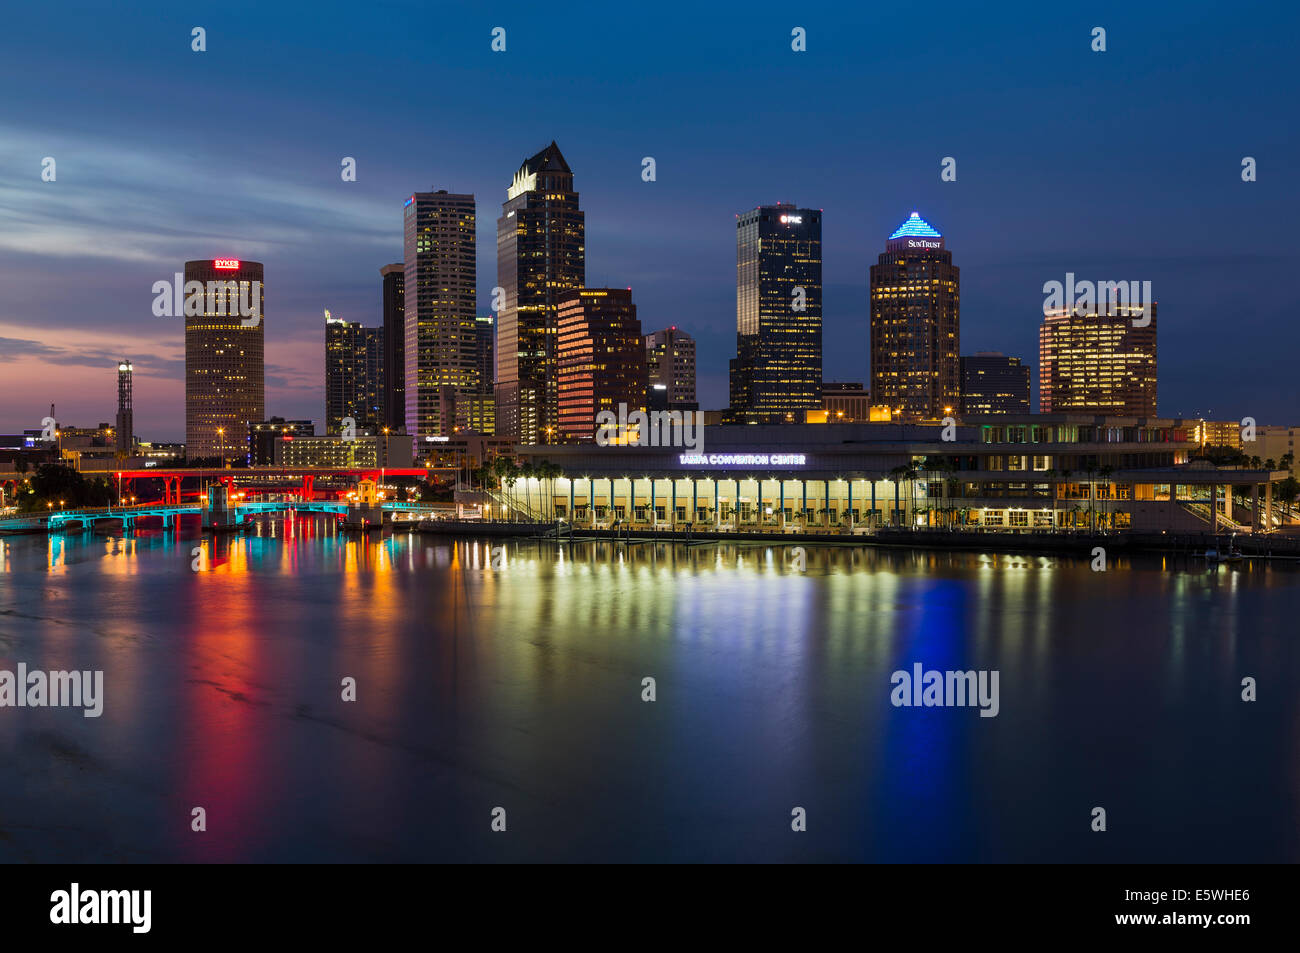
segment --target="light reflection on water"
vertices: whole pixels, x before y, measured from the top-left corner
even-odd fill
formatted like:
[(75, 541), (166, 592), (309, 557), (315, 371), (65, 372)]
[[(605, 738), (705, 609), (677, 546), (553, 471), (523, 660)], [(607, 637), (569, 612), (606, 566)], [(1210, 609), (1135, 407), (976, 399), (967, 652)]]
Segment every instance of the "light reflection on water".
[[(1112, 560), (1108, 573), (1044, 556), (912, 552), (805, 545), (807, 571), (792, 569), (792, 546), (525, 541), (465, 541), (420, 536), (344, 537), (330, 519), (267, 521), (251, 536), (143, 533), (130, 537), (16, 537), (0, 540), (0, 667), (104, 669), (107, 700), (99, 720), (68, 710), (0, 708), (0, 751), (10, 783), (0, 787), (0, 860), (1044, 860), (1239, 861), (1300, 859), (1300, 657), (1294, 638), (1300, 575), (1290, 566), (1252, 565), (1212, 572), (1187, 560)], [(1001, 714), (982, 720), (975, 709), (892, 708), (889, 674), (917, 662), (928, 668), (999, 670)], [(1106, 806), (1111, 830), (1089, 831), (1092, 806)], [(1260, 679), (1259, 702), (1240, 701), (1240, 679)], [(507, 808), (508, 833), (490, 832), (490, 810)], [(792, 807), (808, 810), (807, 833), (790, 831)], [(193, 807), (206, 808), (208, 831), (190, 832)], [(357, 701), (340, 699), (343, 678), (356, 679)], [(645, 677), (656, 679), (657, 701), (640, 700)], [(207, 570), (190, 570), (198, 546)]]

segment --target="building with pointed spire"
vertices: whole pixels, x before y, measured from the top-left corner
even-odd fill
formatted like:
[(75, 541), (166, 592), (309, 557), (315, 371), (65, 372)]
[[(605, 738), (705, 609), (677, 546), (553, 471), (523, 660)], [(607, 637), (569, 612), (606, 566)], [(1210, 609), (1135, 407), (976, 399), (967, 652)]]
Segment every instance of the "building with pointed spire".
[(559, 302), (585, 284), (585, 223), (571, 169), (554, 141), (522, 164), (509, 187), (497, 228), (498, 286), (505, 290), (497, 321), (496, 433), (526, 445), (556, 443), (559, 439), (557, 341)]
[(914, 211), (887, 239), (886, 250), (870, 268), (870, 390), (873, 405), (889, 406), (894, 421), (938, 420), (959, 413), (961, 397), (960, 354), (960, 297), (959, 268), (953, 264), (942, 234)]

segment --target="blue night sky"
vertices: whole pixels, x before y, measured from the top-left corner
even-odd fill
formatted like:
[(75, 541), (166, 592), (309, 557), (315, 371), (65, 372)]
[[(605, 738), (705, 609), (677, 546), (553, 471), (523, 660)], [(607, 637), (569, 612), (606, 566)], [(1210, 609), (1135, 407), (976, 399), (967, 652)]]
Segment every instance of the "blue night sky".
[[(380, 321), (380, 266), (402, 258), (402, 202), (415, 189), (474, 193), (478, 197), (480, 314), (496, 281), (495, 222), (511, 176), (523, 160), (555, 138), (574, 170), (586, 216), (588, 285), (632, 286), (644, 330), (678, 324), (698, 338), (701, 406), (725, 405), (727, 361), (735, 352), (735, 213), (779, 200), (824, 209), (825, 379), (867, 380), (867, 271), (893, 229), (914, 209), (940, 229), (962, 272), (962, 353), (1000, 349), (1033, 365), (1046, 280), (1151, 280), (1159, 306), (1160, 414), (1300, 424), (1295, 383), (1297, 258), (1296, 8), (1270, 4), (857, 4), (595, 4), (233, 3), (9, 4), (0, 37), (0, 283), (0, 432), (36, 427), (54, 400), (61, 423), (88, 426), (114, 417), (116, 360), (136, 362), (136, 432), (146, 439), (183, 439), (183, 322), (151, 315), (152, 287), (193, 258), (239, 257), (266, 263), (267, 413), (323, 420), (323, 308), (349, 320)], [(358, 182), (340, 181), (341, 157), (357, 158)], [(1258, 182), (1241, 182), (1241, 157), (1258, 159)], [(191, 27), (207, 28), (207, 53), (190, 51)], [(957, 158), (957, 182), (940, 182), (941, 157)], [(792, 27), (807, 28), (808, 52), (790, 51)], [(1108, 52), (1090, 51), (1092, 27), (1106, 27)], [(494, 26), (507, 28), (507, 52), (489, 50)], [(657, 159), (657, 182), (641, 181), (641, 157)], [(57, 159), (57, 182), (41, 182), (42, 157)]]

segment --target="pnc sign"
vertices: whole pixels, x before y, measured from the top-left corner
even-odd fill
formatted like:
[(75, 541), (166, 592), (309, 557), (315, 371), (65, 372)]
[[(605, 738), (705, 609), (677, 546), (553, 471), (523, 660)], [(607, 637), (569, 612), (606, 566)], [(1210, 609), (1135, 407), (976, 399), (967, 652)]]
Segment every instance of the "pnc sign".
[(215, 259), (213, 262), (213, 267), (218, 270), (238, 270), (240, 267), (240, 261), (235, 259)]
[(780, 216), (780, 222), (784, 224), (802, 224), (802, 215), (792, 215), (784, 214)]

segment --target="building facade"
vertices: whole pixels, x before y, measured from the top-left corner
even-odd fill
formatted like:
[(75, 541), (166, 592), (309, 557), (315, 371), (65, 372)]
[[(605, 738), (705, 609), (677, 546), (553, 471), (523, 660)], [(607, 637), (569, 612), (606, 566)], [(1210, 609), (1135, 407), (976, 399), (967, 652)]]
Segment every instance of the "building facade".
[(1030, 369), (1016, 357), (1008, 357), (999, 352), (977, 352), (973, 355), (960, 357), (960, 369), (962, 385), (960, 411), (963, 416), (998, 414), (1030, 414)]
[(407, 432), (417, 437), (450, 435), (456, 426), (455, 409), (460, 398), (474, 393), (477, 387), (476, 292), (476, 206), (473, 194), (455, 194), (440, 190), (413, 194), (404, 206), (404, 266), (403, 287), (405, 332), (404, 359), (405, 424)]
[(1292, 477), (1297, 473), (1295, 458), (1298, 427), (1283, 425), (1259, 425), (1256, 429), (1254, 442), (1241, 442), (1240, 447), (1249, 457), (1257, 457), (1262, 461), (1272, 461), (1277, 469), (1287, 469)]
[(597, 415), (606, 410), (618, 415), (620, 404), (626, 404), (627, 413), (647, 408), (647, 372), (643, 337), (630, 289), (579, 289), (560, 300), (558, 311), (558, 342), (557, 355), (559, 403), (559, 431), (562, 442), (591, 442), (595, 440)]
[(874, 404), (890, 407), (892, 419), (908, 421), (937, 420), (959, 411), (961, 392), (960, 359), (960, 269), (952, 264), (952, 256), (940, 232), (914, 212), (888, 237), (886, 250), (870, 268), (870, 387)]
[(358, 323), (335, 318), (326, 310), (325, 328), (326, 332), (325, 362), (326, 366), (326, 433), (334, 436), (343, 432), (345, 421), (350, 420), (356, 434), (374, 434), (383, 430), (384, 368), (385, 349), (383, 328), (367, 328)]
[(822, 397), (822, 408), (826, 413), (825, 422), (832, 423), (870, 422), (870, 396), (861, 382), (828, 382), (823, 384)]
[(404, 301), (404, 263), (392, 263), (381, 268), (384, 360), (383, 358), (383, 424), (394, 433), (405, 429), (405, 342)]
[(116, 449), (118, 457), (125, 458), (132, 455), (134, 448), (133, 421), (133, 367), (129, 360), (121, 360), (118, 366), (118, 407), (116, 419)]
[(675, 326), (644, 336), (647, 371), (647, 384), (652, 395), (658, 394), (658, 399), (651, 398), (653, 409), (697, 410), (698, 406), (696, 398), (696, 346), (694, 338)]
[(277, 442), (315, 436), (315, 426), (312, 420), (287, 420), (282, 417), (274, 416), (265, 421), (252, 422), (249, 426), (247, 460), (249, 466), (272, 466), (276, 461), (276, 446)]
[(1101, 309), (1045, 308), (1039, 336), (1039, 408), (1041, 413), (1084, 413), (1155, 416), (1157, 404), (1156, 302), (1141, 305), (1113, 304)]
[(737, 355), (730, 364), (728, 419), (734, 422), (791, 422), (801, 419), (804, 411), (820, 407), (822, 379), (822, 284), (821, 211), (779, 204), (755, 208), (737, 217)]
[(265, 419), (264, 380), (264, 334), (265, 326), (263, 266), (260, 262), (227, 259), (186, 261), (184, 274), (187, 290), (196, 281), (204, 290), (201, 306), (191, 309), (187, 292), (185, 323), (186, 370), (186, 449), (189, 459), (218, 457), (245, 446), (248, 423)]
[(521, 480), (502, 498), (511, 511), (526, 507), (573, 521), (577, 528), (609, 529), (617, 521), (639, 529), (854, 535), (885, 529), (932, 528), (973, 529), (990, 532), (1117, 531), (1211, 533), (1229, 526), (1262, 531), (1263, 525), (1251, 515), (1271, 507), (1271, 482), (1285, 473), (1216, 467), (1189, 457), (1196, 447), (1187, 421), (1075, 415), (1006, 415), (969, 421), (956, 427), (955, 440), (945, 440), (942, 425), (872, 424), (707, 427), (703, 438), (707, 453), (689, 453), (677, 448), (567, 446), (523, 451), (526, 459), (558, 464), (561, 477)]
[(569, 292), (585, 286), (585, 223), (572, 171), (554, 141), (546, 149), (526, 160), (516, 173), (507, 193), (497, 231), (498, 286), (504, 289), (504, 299), (498, 312), (497, 340), (496, 431), (525, 445), (556, 443), (559, 432), (557, 341), (559, 301)]
[(291, 436), (274, 442), (275, 465), (281, 467), (299, 467), (344, 468), (375, 467), (408, 468), (413, 465), (412, 440), (403, 437), (379, 434), (346, 440), (338, 436)]

